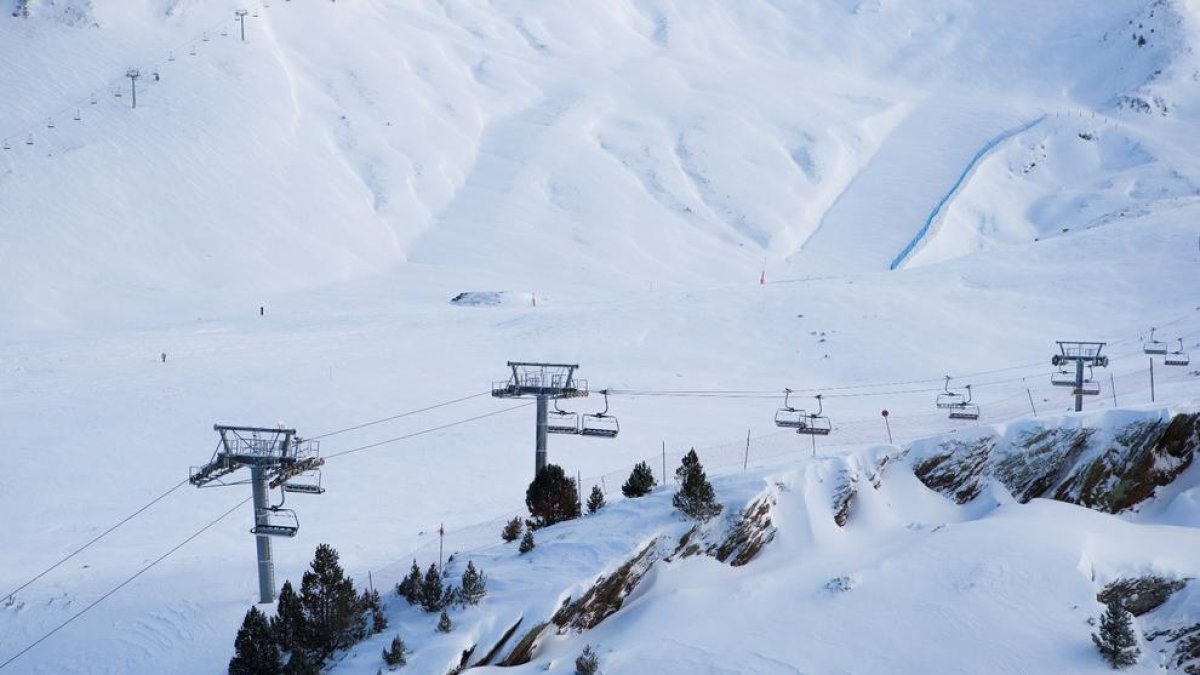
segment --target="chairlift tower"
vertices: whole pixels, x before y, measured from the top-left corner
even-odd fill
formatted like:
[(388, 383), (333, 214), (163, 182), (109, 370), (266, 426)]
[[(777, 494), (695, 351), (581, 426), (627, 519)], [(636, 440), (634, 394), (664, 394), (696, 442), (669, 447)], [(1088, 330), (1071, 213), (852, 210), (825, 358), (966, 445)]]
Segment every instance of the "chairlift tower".
[[(506, 365), (512, 370), (509, 380), (492, 383), (492, 396), (498, 398), (533, 398), (537, 401), (535, 440), (535, 475), (545, 467), (547, 455), (548, 419), (548, 404), (550, 400), (568, 399), (588, 396), (587, 381), (574, 377), (579, 364), (567, 364), (532, 362), (510, 362)], [(555, 433), (564, 433), (556, 429)], [(570, 433), (582, 433), (577, 430)]]
[(1074, 363), (1076, 368), (1073, 392), (1075, 399), (1075, 411), (1080, 412), (1083, 408), (1083, 395), (1098, 393), (1098, 386), (1093, 390), (1085, 388), (1084, 367), (1107, 367), (1109, 361), (1108, 357), (1100, 354), (1106, 343), (1100, 342), (1068, 341), (1056, 341), (1061, 353), (1052, 356), (1052, 365), (1057, 367), (1064, 366), (1069, 363)]
[[(295, 429), (246, 427), (214, 425), (214, 430), (220, 434), (220, 443), (211, 460), (203, 466), (190, 468), (189, 482), (198, 487), (207, 487), (252, 484), (255, 527), (250, 531), (256, 536), (260, 603), (270, 603), (276, 599), (270, 536), (294, 536), (299, 528), (294, 510), (283, 509), (282, 493), (291, 492), (321, 494), (319, 467), (325, 462), (319, 455), (319, 444), (314, 441), (305, 441), (297, 437)], [(250, 467), (250, 479), (232, 480), (226, 479), (243, 467)], [(281, 503), (273, 506), (268, 501), (269, 491), (275, 488), (281, 489)], [(317, 476), (315, 483), (303, 481), (305, 476)]]
[(126, 77), (131, 80), (131, 92), (132, 96), (131, 101), (131, 109), (136, 109), (137, 105), (136, 86), (136, 81), (141, 75), (139, 70), (134, 68), (127, 69)]
[(245, 19), (248, 11), (244, 9), (237, 9), (235, 13), (236, 18), (240, 25), (240, 35), (242, 43), (246, 41), (245, 34)]

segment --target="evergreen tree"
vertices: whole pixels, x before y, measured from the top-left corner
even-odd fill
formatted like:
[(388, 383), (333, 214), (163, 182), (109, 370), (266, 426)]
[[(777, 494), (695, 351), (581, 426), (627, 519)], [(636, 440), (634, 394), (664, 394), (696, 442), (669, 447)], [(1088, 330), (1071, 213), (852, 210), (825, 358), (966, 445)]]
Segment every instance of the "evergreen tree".
[(271, 619), (271, 629), (276, 642), (281, 650), (290, 652), (296, 649), (304, 633), (304, 612), (299, 600), (289, 580), (284, 582), (277, 601), (277, 615)]
[(409, 573), (396, 587), (397, 594), (406, 599), (409, 604), (419, 604), (422, 579), (422, 575), (415, 559), (414, 559)]
[(308, 655), (302, 648), (292, 652), (290, 659), (282, 671), (283, 675), (320, 675), (320, 668)]
[(548, 463), (537, 475), (527, 489), (526, 504), (532, 517), (532, 527), (543, 527), (579, 517), (580, 513), (579, 496), (574, 480), (566, 477), (562, 467)]
[(650, 492), (656, 484), (652, 471), (646, 462), (639, 462), (634, 468), (626, 482), (622, 486), (622, 492), (625, 497), (630, 498), (642, 497)]
[(301, 584), (300, 601), (304, 611), (304, 622), (305, 628), (303, 645), (314, 656), (316, 661), (321, 662), (335, 651), (348, 648), (366, 636), (366, 620), (351, 578), (347, 577), (339, 564), (337, 552), (328, 544), (319, 544), (309, 570), (305, 572)]
[(406, 656), (408, 650), (405, 644), (398, 634), (396, 635), (391, 643), (390, 648), (383, 650), (382, 655), (383, 659), (390, 669), (406, 665)]
[(604, 495), (599, 486), (594, 485), (587, 501), (587, 507), (589, 514), (593, 514), (606, 505)]
[(452, 631), (453, 627), (451, 620), (446, 611), (447, 610), (442, 609), (436, 629), (439, 633), (448, 633)]
[(274, 639), (266, 616), (257, 607), (251, 607), (246, 614), (242, 625), (235, 639), (235, 655), (230, 661), (228, 669), (229, 675), (277, 675), (281, 672), (279, 648)]
[(445, 590), (442, 584), (441, 577), (435, 565), (431, 564), (427, 572), (421, 585), (420, 603), (423, 609), (427, 612), (432, 612), (437, 611), (443, 607), (444, 603)]
[(360, 604), (363, 612), (368, 616), (369, 622), (368, 635), (374, 635), (379, 633), (387, 628), (388, 622), (386, 617), (383, 612), (380, 595), (377, 590), (372, 589), (363, 592), (360, 600)]
[(521, 536), (523, 525), (519, 517), (515, 517), (508, 521), (502, 531), (502, 539), (506, 542), (513, 542)]
[(690, 517), (702, 520), (706, 520), (720, 513), (723, 506), (715, 502), (715, 493), (707, 478), (702, 466), (694, 449), (681, 459), (681, 465), (676, 471), (676, 478), (681, 482), (680, 487), (673, 497), (674, 506)]
[(459, 593), (459, 597), (464, 604), (473, 605), (477, 605), (487, 592), (486, 585), (486, 576), (475, 568), (472, 561), (468, 561), (468, 565), (461, 578), (461, 585)]
[(532, 530), (527, 530), (522, 539), (519, 546), (519, 553), (522, 554), (528, 553), (534, 549), (536, 545), (534, 539)]
[(591, 649), (590, 645), (586, 645), (580, 655), (575, 661), (576, 675), (594, 675), (598, 673), (599, 663), (598, 655)]
[(1107, 604), (1105, 614), (1101, 617), (1099, 633), (1091, 636), (1103, 659), (1116, 669), (1136, 664), (1141, 651), (1137, 646), (1137, 636), (1133, 626), (1132, 615), (1126, 611), (1118, 598), (1114, 598)]

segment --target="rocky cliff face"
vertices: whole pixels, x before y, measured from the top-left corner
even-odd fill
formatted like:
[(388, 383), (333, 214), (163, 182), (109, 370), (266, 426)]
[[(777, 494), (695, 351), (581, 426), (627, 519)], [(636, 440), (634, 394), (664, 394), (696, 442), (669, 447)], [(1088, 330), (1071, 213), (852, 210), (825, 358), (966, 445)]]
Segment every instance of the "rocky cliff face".
[(1022, 504), (1036, 497), (1049, 498), (1111, 513), (1127, 510), (1152, 497), (1156, 489), (1172, 482), (1190, 466), (1200, 445), (1200, 412), (1170, 416), (1153, 414), (1124, 421), (1107, 432), (1100, 428), (1024, 425), (1013, 430), (989, 431), (972, 439), (945, 439), (913, 448), (910, 459), (915, 474), (925, 485), (963, 504), (975, 498), (991, 480), (999, 482)]

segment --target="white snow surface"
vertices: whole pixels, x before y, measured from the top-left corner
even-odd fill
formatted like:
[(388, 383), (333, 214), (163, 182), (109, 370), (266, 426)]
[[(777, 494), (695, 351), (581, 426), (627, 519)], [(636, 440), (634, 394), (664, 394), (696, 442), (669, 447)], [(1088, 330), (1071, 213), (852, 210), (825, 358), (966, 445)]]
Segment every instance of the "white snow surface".
[[(373, 445), (327, 462), (323, 497), (288, 497), (303, 523), (297, 538), (275, 542), (276, 578), (298, 580), (319, 542), (334, 544), (354, 579), (388, 589), (416, 555), (428, 565), (432, 532), (445, 523), (448, 548), (480, 562), (493, 581), (485, 607), (455, 616), (459, 631), (434, 640), (431, 621), (393, 603), (393, 622), (417, 650), (410, 671), (440, 673), (471, 635), (522, 611), (543, 618), (564, 591), (616, 566), (650, 536), (682, 532), (666, 491), (550, 531), (530, 558), (495, 543), (501, 521), (520, 512), (532, 468), (533, 409), (486, 395), (509, 359), (577, 362), (594, 391), (608, 387), (622, 433), (613, 441), (552, 437), (550, 460), (614, 494), (636, 460), (669, 470), (694, 445), (731, 513), (763, 490), (779, 490), (781, 536), (755, 564), (734, 570), (704, 558), (679, 561), (594, 634), (562, 638), (525, 671), (565, 672), (585, 642), (600, 646), (605, 672), (1106, 672), (1087, 639), (1097, 585), (1129, 570), (1196, 576), (1197, 469), (1135, 516), (1113, 517), (1055, 503), (956, 508), (895, 468), (849, 528), (836, 529), (816, 495), (824, 466), (881, 452), (886, 407), (894, 446), (968, 427), (932, 407), (944, 374), (972, 387), (986, 425), (1066, 413), (1072, 400), (1049, 380), (1055, 339), (1105, 340), (1112, 360), (1087, 411), (1196, 409), (1200, 368), (1155, 366), (1154, 403), (1141, 341), (1153, 325), (1159, 338), (1200, 353), (1200, 154), (1196, 0), (850, 1), (401, 2), (376, 0), (249, 3), (243, 44), (228, 0), (29, 0), (29, 17), (10, 18), (15, 1), (0, 9), (0, 320), (0, 425), (7, 447), (0, 482), (0, 593), (16, 588), (185, 478), (216, 446), (212, 424), (292, 425), (309, 438), (477, 394), (461, 402), (320, 439), (325, 456)], [(33, 673), (224, 672), (240, 618), (257, 596), (250, 506), (242, 507), (0, 671)], [(249, 495), (247, 487), (198, 490), (185, 486), (0, 605), (0, 663), (13, 656)], [(815, 446), (771, 424), (785, 386), (806, 409), (820, 391), (835, 431)], [(338, 668), (373, 674), (387, 634), (348, 655)], [(448, 302), (462, 292), (484, 293), (499, 304), (464, 307)], [(824, 584), (844, 575), (855, 588), (831, 597)], [(127, 69), (138, 68), (138, 107), (132, 110)], [(1172, 611), (1196, 617), (1193, 593)], [(595, 393), (572, 409), (602, 409)]]

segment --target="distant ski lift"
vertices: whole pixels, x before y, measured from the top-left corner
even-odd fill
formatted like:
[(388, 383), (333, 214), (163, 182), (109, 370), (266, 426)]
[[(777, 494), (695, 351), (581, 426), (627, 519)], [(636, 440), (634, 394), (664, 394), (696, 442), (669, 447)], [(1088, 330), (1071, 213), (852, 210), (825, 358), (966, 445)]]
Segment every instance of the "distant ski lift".
[(605, 406), (604, 411), (592, 414), (586, 414), (582, 416), (578, 434), (585, 436), (612, 438), (616, 437), (619, 432), (619, 424), (616, 417), (608, 414), (609, 406), (607, 396), (609, 390), (602, 390), (605, 400)]
[(47, 128), (53, 129), (55, 126), (52, 118), (47, 118)]
[(785, 400), (784, 407), (778, 409), (775, 418), (775, 424), (780, 427), (791, 428), (797, 428), (803, 425), (806, 414), (804, 410), (791, 407), (789, 401), (791, 390), (785, 388)]
[(175, 61), (175, 58), (173, 52), (169, 52), (167, 61), (171, 62)]
[(1150, 331), (1150, 339), (1143, 343), (1143, 350), (1145, 354), (1156, 355), (1164, 355), (1168, 353), (1168, 346), (1166, 342), (1154, 340), (1155, 329), (1152, 327)]
[(73, 117), (74, 121), (81, 121), (81, 112), (77, 109)]
[(34, 137), (32, 133), (30, 133), (27, 137), (25, 143), (25, 144), (30, 146), (34, 145)]
[(321, 470), (317, 469), (313, 469), (302, 473), (289, 479), (282, 484), (282, 489), (286, 492), (304, 494), (322, 494), (326, 491), (322, 486)]
[(1075, 375), (1065, 369), (1061, 369), (1051, 375), (1051, 383), (1056, 386), (1067, 386), (1074, 387), (1075, 383)]
[(6, 138), (3, 142), (3, 150), (11, 150), (11, 146), (8, 140)]
[(804, 415), (800, 426), (796, 428), (796, 433), (806, 435), (814, 436), (819, 435), (824, 436), (830, 434), (832, 428), (830, 419), (822, 415), (823, 410), (822, 395), (818, 394), (815, 397), (818, 402), (818, 411), (815, 413)]
[(206, 32), (202, 34), (202, 41), (204, 42), (208, 42), (209, 40), (209, 36), (208, 38), (207, 32)]
[(949, 389), (949, 385), (951, 378), (948, 374), (945, 378), (944, 393), (937, 394), (936, 407), (940, 409), (953, 409), (961, 407), (966, 401), (966, 397)]
[(296, 535), (299, 529), (297, 516), (293, 510), (276, 507), (272, 507), (258, 512), (256, 520), (260, 520), (250, 532), (257, 535), (284, 537), (292, 537)]
[(1090, 364), (1089, 367), (1088, 377), (1084, 379), (1080, 387), (1073, 390), (1073, 395), (1099, 395), (1100, 391), (1100, 384), (1094, 381), (1092, 371), (1092, 367)]
[(575, 413), (567, 411), (562, 411), (559, 407), (557, 398), (555, 399), (554, 410), (549, 411), (547, 426), (547, 432), (557, 434), (580, 434), (580, 423), (579, 416)]
[(971, 385), (966, 385), (967, 396), (963, 402), (951, 408), (949, 412), (949, 419), (977, 420), (980, 415), (980, 410), (978, 405), (972, 404), (972, 396)]
[(192, 57), (193, 56), (197, 55), (197, 52), (195, 46), (191, 46), (189, 53)]
[(1180, 337), (1178, 349), (1164, 356), (1164, 364), (1170, 366), (1185, 366), (1189, 365), (1189, 355), (1183, 349), (1183, 341)]
[(94, 93), (89, 96), (91, 97), (90, 98), (89, 102), (91, 105), (95, 105), (98, 103), (98, 99)]

